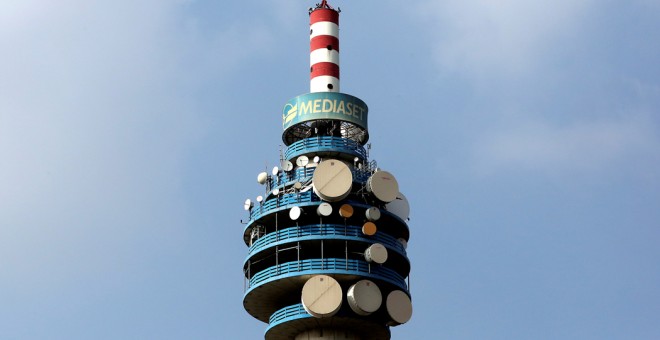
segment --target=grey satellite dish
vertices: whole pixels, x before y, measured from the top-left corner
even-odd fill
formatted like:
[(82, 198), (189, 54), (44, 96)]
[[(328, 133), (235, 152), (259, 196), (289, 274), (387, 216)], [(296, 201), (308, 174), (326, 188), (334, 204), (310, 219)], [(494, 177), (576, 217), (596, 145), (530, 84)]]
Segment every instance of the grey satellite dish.
[(273, 176), (277, 176), (280, 170), (276, 165), (272, 170), (272, 174)]
[(307, 156), (301, 155), (303, 156), (299, 156), (296, 161), (296, 165), (300, 167), (304, 167), (308, 165), (306, 164), (309, 164), (309, 159)]
[(294, 168), (293, 164), (290, 161), (286, 160), (282, 162), (282, 170), (287, 171), (292, 171)]
[(265, 172), (263, 172), (258, 174), (257, 179), (258, 183), (263, 185), (264, 184), (266, 183), (268, 176), (269, 175)]
[(263, 200), (263, 196), (257, 196), (256, 201), (257, 199), (257, 202), (261, 203)]
[(295, 182), (293, 186), (294, 189), (296, 190), (300, 190), (302, 187), (302, 183), (300, 182)]
[(410, 211), (410, 207), (409, 203), (407, 199), (403, 194), (399, 192), (394, 200), (390, 202), (385, 205), (385, 209), (405, 221), (409, 218)]
[(398, 241), (402, 245), (404, 250), (408, 249), (407, 248), (408, 243), (405, 239), (401, 238), (399, 238)]
[(399, 325), (405, 323), (411, 319), (412, 313), (412, 306), (411, 301), (408, 295), (404, 292), (400, 290), (394, 290), (388, 294), (386, 301), (386, 310), (392, 321), (393, 322), (388, 323), (393, 326)]
[(356, 314), (364, 316), (368, 315), (378, 310), (382, 303), (382, 295), (380, 290), (376, 284), (369, 280), (361, 280), (350, 287), (347, 293), (347, 300), (351, 308)]
[(290, 209), (289, 214), (290, 219), (295, 221), (296, 220), (299, 218), (302, 212), (301, 208), (297, 206), (295, 206)]
[(376, 207), (371, 207), (367, 209), (365, 214), (367, 219), (370, 221), (376, 221), (380, 218), (381, 214), (379, 209)]
[(253, 203), (250, 199), (246, 199), (246, 201), (244, 203), (244, 210), (248, 211), (252, 208), (254, 204)]

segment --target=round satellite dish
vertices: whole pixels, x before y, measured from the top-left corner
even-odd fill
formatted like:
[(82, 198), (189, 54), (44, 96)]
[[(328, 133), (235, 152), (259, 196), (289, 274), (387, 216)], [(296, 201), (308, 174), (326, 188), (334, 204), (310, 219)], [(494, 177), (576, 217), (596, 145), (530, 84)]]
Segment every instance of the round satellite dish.
[(322, 203), (317, 207), (317, 214), (320, 216), (324, 216), (326, 217), (331, 215), (332, 211), (332, 206), (328, 203), (324, 203), (326, 202)]
[(266, 183), (268, 176), (268, 174), (266, 172), (262, 172), (258, 174), (257, 179), (258, 183), (263, 185), (264, 184)]
[(319, 162), (320, 164), (320, 160), (321, 160), (319, 156), (315, 156), (313, 159), (313, 162), (318, 164)]
[(388, 294), (386, 301), (386, 306), (387, 312), (391, 319), (392, 320), (391, 325), (399, 325), (405, 323), (411, 319), (412, 313), (412, 306), (411, 301), (408, 295), (404, 292), (400, 290), (395, 290)]
[(289, 214), (290, 219), (295, 221), (296, 220), (299, 218), (302, 212), (301, 208), (297, 206), (295, 206), (290, 209)]
[(300, 190), (302, 187), (302, 183), (300, 182), (295, 182), (293, 186), (294, 189), (296, 190)]
[(408, 242), (404, 239), (403, 238), (399, 238), (398, 240), (401, 244), (403, 246), (404, 250), (407, 249)]
[(276, 165), (272, 170), (272, 174), (273, 176), (277, 176), (278, 172), (279, 174), (279, 169)]
[(314, 172), (312, 179), (312, 183), (315, 194), (325, 201), (334, 202), (341, 200), (349, 195), (352, 187), (353, 178), (352, 173), (346, 164), (336, 159), (331, 159), (319, 164)]
[(277, 188), (276, 188), (272, 190), (272, 194), (275, 196), (278, 196), (280, 192), (281, 191)]
[(293, 162), (291, 162), (287, 160), (283, 160), (281, 166), (282, 164), (282, 170), (285, 171), (292, 171), (294, 167), (292, 163)]
[(246, 199), (246, 201), (244, 203), (244, 210), (248, 211), (252, 208), (254, 204), (253, 203), (250, 199)]
[(388, 257), (388, 253), (386, 248), (380, 243), (375, 243), (367, 248), (364, 255), (367, 262), (374, 262), (380, 264), (385, 263)]
[(256, 201), (257, 199), (257, 202), (261, 203), (263, 200), (263, 196), (257, 196)]
[(324, 318), (333, 316), (338, 312), (341, 306), (343, 297), (341, 286), (334, 278), (326, 275), (317, 275), (307, 280), (302, 289), (301, 299), (304, 309), (311, 315), (317, 318)]
[(398, 183), (393, 175), (388, 172), (384, 171), (377, 171), (367, 180), (367, 190), (370, 192), (379, 200), (387, 203), (392, 201), (396, 198), (399, 193)]
[(362, 230), (363, 235), (372, 236), (377, 232), (377, 226), (372, 222), (367, 222), (363, 225)]
[(399, 192), (394, 200), (390, 202), (385, 205), (385, 209), (405, 221), (409, 218), (410, 211), (410, 207), (409, 203), (407, 199), (403, 194)]
[(379, 309), (382, 303), (382, 295), (380, 290), (376, 284), (369, 280), (361, 280), (350, 287), (347, 293), (347, 300), (351, 309), (358, 315), (366, 316), (374, 312)]
[(360, 162), (359, 161), (359, 157), (355, 157), (354, 159), (354, 163)]
[(381, 214), (379, 209), (376, 207), (371, 207), (367, 209), (365, 214), (367, 219), (370, 221), (376, 221), (380, 218)]
[(300, 167), (305, 167), (309, 163), (309, 159), (307, 156), (301, 155), (303, 156), (299, 156), (296, 160), (296, 165)]
[(344, 204), (340, 207), (339, 211), (339, 215), (344, 218), (350, 218), (353, 214), (354, 211), (352, 206), (348, 204)]

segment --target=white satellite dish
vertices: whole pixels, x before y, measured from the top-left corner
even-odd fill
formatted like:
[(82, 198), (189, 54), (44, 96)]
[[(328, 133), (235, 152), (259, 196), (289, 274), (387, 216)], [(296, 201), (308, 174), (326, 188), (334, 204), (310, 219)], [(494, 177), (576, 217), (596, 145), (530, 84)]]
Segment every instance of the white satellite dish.
[(361, 280), (350, 287), (347, 293), (347, 300), (351, 309), (358, 315), (366, 316), (378, 310), (382, 303), (382, 295), (380, 290), (376, 284), (369, 280)]
[(375, 196), (379, 200), (386, 203), (392, 202), (396, 198), (399, 193), (399, 189), (398, 184), (394, 176), (388, 172), (384, 171), (377, 171), (367, 180), (367, 190)]
[(273, 176), (277, 176), (280, 170), (276, 165), (272, 170), (272, 174)]
[(293, 164), (289, 161), (288, 160), (284, 160), (283, 162), (282, 160), (282, 170), (287, 171), (292, 171), (294, 168)]
[(268, 174), (266, 172), (262, 172), (258, 174), (257, 179), (258, 183), (263, 185), (264, 184), (266, 183), (268, 176)]
[(276, 188), (272, 190), (272, 195), (277, 196), (278, 196), (280, 192), (279, 188)]
[(352, 173), (347, 165), (341, 161), (334, 159), (329, 159), (318, 165), (312, 177), (312, 182), (314, 193), (325, 201), (334, 202), (339, 201), (347, 197), (351, 191), (353, 179)]
[(313, 159), (313, 162), (318, 164), (319, 162), (320, 164), (320, 160), (321, 160), (319, 156), (315, 156)]
[(385, 205), (385, 209), (405, 221), (409, 218), (410, 211), (410, 207), (409, 203), (407, 199), (403, 194), (399, 192), (394, 200), (390, 202)]
[(394, 290), (388, 294), (386, 301), (386, 306), (387, 312), (390, 317), (392, 321), (389, 325), (399, 325), (405, 323), (411, 319), (412, 313), (412, 306), (410, 298), (406, 293), (400, 290)]
[(253, 203), (250, 199), (246, 199), (246, 201), (244, 203), (244, 210), (248, 211), (252, 208), (254, 204)]
[(301, 208), (297, 206), (295, 206), (290, 209), (289, 214), (290, 219), (295, 221), (296, 220), (299, 218), (302, 212)]
[(307, 156), (303, 155), (301, 156), (299, 156), (296, 161), (296, 165), (300, 167), (305, 167), (309, 163), (309, 159)]
[(364, 256), (367, 262), (374, 262), (379, 264), (383, 264), (387, 261), (388, 255), (387, 249), (380, 243), (374, 243), (366, 249)]
[(326, 217), (331, 215), (332, 211), (332, 207), (329, 203), (323, 202), (325, 203), (321, 203), (317, 208), (317, 213), (319, 216)]
[(372, 221), (377, 221), (380, 217), (381, 215), (380, 210), (376, 207), (371, 207), (367, 209), (365, 214), (367, 219), (368, 220), (374, 222)]
[(318, 318), (326, 318), (335, 315), (339, 310), (341, 306), (343, 298), (343, 293), (340, 284), (332, 277), (325, 275), (317, 275), (307, 280), (302, 289), (301, 301), (304, 308), (311, 316)]
[(263, 200), (263, 196), (259, 195), (261, 196), (257, 196), (256, 201), (257, 199), (257, 202), (261, 203)]

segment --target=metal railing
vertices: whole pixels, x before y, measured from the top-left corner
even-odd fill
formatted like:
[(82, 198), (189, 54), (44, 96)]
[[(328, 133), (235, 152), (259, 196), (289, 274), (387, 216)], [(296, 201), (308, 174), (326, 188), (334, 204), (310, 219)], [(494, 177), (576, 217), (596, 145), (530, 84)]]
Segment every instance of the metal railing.
[(304, 238), (312, 238), (320, 236), (336, 236), (345, 237), (360, 241), (369, 242), (377, 242), (405, 256), (406, 252), (402, 244), (396, 239), (388, 234), (380, 233), (370, 237), (365, 237), (360, 227), (354, 226), (348, 226), (336, 224), (329, 224), (325, 225), (308, 225), (304, 226), (287, 228), (264, 236), (255, 241), (249, 249), (249, 254), (251, 254), (268, 247), (274, 242), (283, 241), (287, 240), (292, 242)]
[(297, 305), (288, 306), (279, 310), (272, 314), (269, 320), (269, 328), (281, 323), (285, 321), (289, 321), (293, 319), (303, 318), (307, 317), (311, 317), (311, 315), (307, 313), (302, 304), (295, 304)]
[(340, 274), (357, 275), (374, 278), (386, 281), (395, 285), (407, 291), (407, 286), (406, 282), (402, 276), (392, 269), (376, 265), (371, 265), (367, 262), (362, 260), (329, 258), (330, 259), (315, 259), (289, 262), (271, 267), (261, 271), (249, 278), (247, 287), (248, 291), (257, 286), (270, 280), (301, 275), (306, 272), (316, 274)]
[(328, 151), (331, 152), (341, 152), (357, 156), (364, 159), (367, 159), (367, 153), (364, 147), (359, 143), (353, 140), (340, 137), (321, 136), (317, 137), (313, 137), (300, 140), (288, 146), (287, 150), (285, 152), (285, 159), (291, 159), (299, 155), (307, 153)]

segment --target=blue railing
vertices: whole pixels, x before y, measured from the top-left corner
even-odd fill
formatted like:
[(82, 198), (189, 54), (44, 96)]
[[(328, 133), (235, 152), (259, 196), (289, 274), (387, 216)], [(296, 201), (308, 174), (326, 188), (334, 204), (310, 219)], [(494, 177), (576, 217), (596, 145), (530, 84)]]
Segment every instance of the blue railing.
[(377, 265), (372, 266), (368, 263), (362, 260), (329, 258), (330, 259), (315, 259), (289, 262), (271, 267), (257, 273), (248, 280), (248, 292), (254, 287), (272, 280), (279, 279), (307, 274), (339, 274), (358, 275), (383, 280), (395, 285), (407, 291), (407, 286), (404, 278), (395, 271), (391, 269)]
[(283, 322), (301, 318), (312, 317), (304, 308), (302, 304), (295, 304), (297, 305), (288, 306), (277, 311), (270, 316), (269, 321), (269, 329)]
[(317, 202), (321, 200), (310, 190), (306, 192), (285, 194), (267, 200), (253, 208), (250, 212), (250, 219), (253, 220), (257, 219), (275, 209), (286, 207), (293, 204), (300, 205), (298, 204), (305, 203)]
[(300, 140), (290, 145), (285, 152), (285, 158), (290, 160), (297, 156), (308, 153), (328, 151), (329, 152), (341, 152), (357, 156), (363, 159), (367, 159), (367, 154), (365, 148), (359, 143), (353, 140), (345, 138), (337, 137), (324, 136), (322, 137), (313, 137)]
[(364, 237), (360, 227), (354, 226), (347, 226), (335, 224), (327, 225), (308, 225), (304, 226), (287, 228), (264, 236), (257, 240), (249, 249), (249, 255), (271, 246), (273, 242), (286, 241), (296, 241), (296, 239), (314, 238), (321, 236), (332, 236), (347, 237), (353, 239), (357, 239), (367, 242), (377, 242), (405, 256), (406, 252), (403, 246), (398, 240), (391, 236), (380, 232), (371, 237)]

